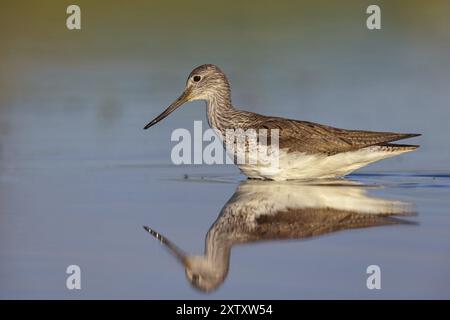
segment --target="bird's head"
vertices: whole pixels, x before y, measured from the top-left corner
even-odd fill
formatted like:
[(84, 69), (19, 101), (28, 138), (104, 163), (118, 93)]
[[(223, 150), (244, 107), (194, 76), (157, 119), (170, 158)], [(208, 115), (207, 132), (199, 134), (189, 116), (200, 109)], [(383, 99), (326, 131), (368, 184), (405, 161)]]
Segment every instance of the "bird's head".
[(204, 292), (211, 292), (218, 288), (224, 281), (228, 273), (228, 262), (224, 264), (217, 263), (216, 261), (212, 260), (205, 256), (197, 255), (188, 255), (163, 235), (155, 231), (148, 226), (144, 226), (144, 229), (166, 247), (173, 256), (182, 264), (185, 269), (186, 276), (189, 282), (194, 288)]
[(146, 125), (143, 129), (147, 129), (162, 120), (175, 110), (186, 102), (200, 100), (210, 101), (215, 98), (230, 99), (230, 85), (225, 75), (217, 66), (210, 64), (205, 64), (194, 69), (189, 75), (187, 79), (185, 88), (181, 96), (177, 99), (164, 111), (158, 116)]
[(186, 276), (190, 284), (195, 288), (203, 292), (210, 292), (216, 290), (224, 281), (226, 277), (228, 272), (228, 268), (223, 268), (222, 266), (218, 266), (215, 263), (204, 256), (190, 256), (186, 259), (185, 268)]

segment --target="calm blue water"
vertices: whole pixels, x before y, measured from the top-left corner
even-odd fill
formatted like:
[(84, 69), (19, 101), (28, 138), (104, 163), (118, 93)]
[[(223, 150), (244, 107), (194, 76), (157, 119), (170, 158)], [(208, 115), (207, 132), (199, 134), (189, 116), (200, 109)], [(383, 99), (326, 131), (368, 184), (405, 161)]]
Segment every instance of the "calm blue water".
[[(203, 12), (196, 7), (180, 7), (170, 25), (165, 18), (172, 10), (170, 5), (139, 3), (135, 8), (111, 3), (111, 9), (79, 1), (88, 16), (83, 32), (71, 33), (59, 26), (61, 8), (51, 1), (41, 6), (36, 1), (30, 11), (25, 4), (6, 3), (0, 12), (2, 49), (0, 59), (0, 298), (290, 298), (450, 298), (450, 127), (450, 62), (449, 4), (443, 0), (427, 5), (409, 1), (407, 6), (384, 3), (384, 29), (375, 33), (362, 28), (365, 7), (359, 0), (340, 8), (338, 4), (307, 2), (300, 4), (230, 6), (224, 3)], [(147, 132), (141, 128), (180, 94), (190, 69), (202, 63), (216, 63), (230, 76), (235, 105), (257, 112), (319, 122), (345, 128), (423, 133), (422, 137), (409, 141), (422, 145), (419, 151), (377, 163), (348, 178), (359, 185), (326, 187), (309, 186), (249, 187), (235, 166), (174, 166), (170, 160), (172, 129), (181, 128), (193, 129), (193, 120), (206, 120), (202, 103), (190, 103)], [(228, 271), (213, 292), (205, 293), (191, 286), (184, 269), (161, 244), (141, 228), (145, 224), (158, 231), (190, 255), (203, 255), (206, 235), (224, 208), (230, 209), (230, 197), (239, 195), (239, 207), (264, 203), (274, 206), (289, 204), (274, 221), (251, 225), (244, 219), (217, 234), (232, 246)], [(339, 215), (359, 221), (369, 208), (385, 214), (401, 202), (409, 208), (397, 220), (383, 219), (365, 223), (365, 228), (349, 229), (350, 225), (322, 222)], [(66, 290), (66, 267), (73, 264), (81, 266), (81, 290)], [(381, 267), (381, 290), (366, 289), (366, 267), (375, 264)], [(268, 212), (256, 206), (249, 215)], [(222, 13), (212, 21), (208, 10)], [(243, 227), (239, 239), (234, 232), (236, 226)], [(215, 270), (224, 265), (217, 262)]]
[[(189, 254), (203, 254), (206, 233), (218, 216), (221, 209), (232, 195), (243, 177), (236, 175), (235, 169), (205, 168), (180, 168), (133, 164), (103, 164), (93, 161), (83, 165), (69, 165), (65, 168), (48, 166), (12, 167), (2, 170), (1, 188), (2, 194), (1, 298), (284, 298), (449, 298), (450, 226), (448, 193), (449, 187), (448, 174), (440, 172), (430, 173), (362, 174), (351, 176), (352, 180), (378, 188), (368, 188), (368, 196), (411, 203), (417, 215), (400, 218), (411, 223), (341, 231), (307, 239), (250, 243), (233, 248), (228, 276), (217, 290), (207, 295), (192, 288), (186, 280), (183, 268), (160, 244), (142, 229), (142, 225), (148, 225), (166, 236)], [(76, 292), (65, 289), (65, 268), (72, 264), (80, 265), (82, 272), (82, 289)], [(382, 290), (372, 292), (366, 288), (366, 267), (374, 263), (382, 268)], [(353, 206), (354, 196), (345, 194), (339, 197)]]

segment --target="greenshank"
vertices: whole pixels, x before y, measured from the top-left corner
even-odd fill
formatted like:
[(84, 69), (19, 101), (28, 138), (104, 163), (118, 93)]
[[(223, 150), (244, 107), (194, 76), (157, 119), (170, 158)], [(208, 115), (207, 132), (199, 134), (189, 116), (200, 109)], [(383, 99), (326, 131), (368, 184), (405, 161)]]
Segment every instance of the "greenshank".
[(206, 101), (208, 122), (211, 127), (224, 136), (227, 130), (277, 130), (278, 137), (277, 141), (278, 157), (277, 166), (270, 166), (258, 163), (236, 163), (244, 174), (253, 179), (282, 180), (333, 178), (342, 177), (362, 167), (379, 160), (391, 157), (417, 149), (419, 145), (394, 144), (395, 141), (418, 136), (421, 134), (351, 130), (342, 129), (316, 123), (263, 115), (238, 109), (232, 105), (230, 84), (225, 74), (217, 66), (210, 64), (205, 64), (194, 69), (188, 77), (184, 92), (168, 108), (146, 125), (143, 129), (148, 129), (166, 117), (183, 104), (190, 101), (201, 100)]
[(412, 220), (402, 218), (414, 215), (410, 203), (376, 197), (368, 195), (368, 187), (358, 185), (345, 180), (329, 180), (325, 183), (306, 184), (295, 182), (280, 182), (248, 180), (240, 184), (235, 193), (223, 207), (217, 219), (210, 228), (205, 238), (204, 255), (192, 255), (186, 253), (164, 236), (147, 226), (143, 228), (157, 239), (165, 246), (184, 267), (189, 282), (197, 289), (207, 292), (217, 289), (224, 281), (228, 273), (232, 248), (237, 245), (271, 241), (302, 239), (307, 239), (346, 230), (392, 225), (415, 224)]

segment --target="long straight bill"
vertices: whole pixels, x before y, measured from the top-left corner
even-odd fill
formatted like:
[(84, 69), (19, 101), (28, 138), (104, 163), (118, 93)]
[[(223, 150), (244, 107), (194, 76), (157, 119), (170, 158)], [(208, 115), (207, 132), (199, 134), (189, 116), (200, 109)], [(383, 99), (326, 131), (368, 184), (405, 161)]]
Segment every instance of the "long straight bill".
[(184, 91), (182, 95), (176, 100), (165, 110), (159, 115), (145, 126), (144, 129), (147, 129), (159, 122), (165, 118), (169, 115), (175, 110), (186, 102), (189, 101), (189, 93), (188, 91)]
[(174, 244), (165, 237), (147, 226), (143, 226), (144, 229), (153, 236), (171, 252), (183, 265), (186, 263), (186, 254)]

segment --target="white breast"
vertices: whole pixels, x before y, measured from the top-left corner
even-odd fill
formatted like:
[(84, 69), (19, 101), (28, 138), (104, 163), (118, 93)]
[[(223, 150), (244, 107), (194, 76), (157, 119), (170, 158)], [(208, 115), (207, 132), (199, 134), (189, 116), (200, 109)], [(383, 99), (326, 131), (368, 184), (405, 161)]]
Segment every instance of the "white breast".
[(341, 153), (329, 156), (321, 154), (313, 155), (308, 155), (304, 153), (294, 152), (289, 152), (285, 149), (279, 151), (278, 165), (244, 164), (238, 164), (239, 168), (250, 178), (276, 180), (280, 181), (298, 179), (303, 180), (333, 178), (342, 177), (356, 170), (373, 162), (398, 155), (413, 150), (407, 150), (403, 149), (392, 151), (379, 146), (371, 146), (359, 150)]

